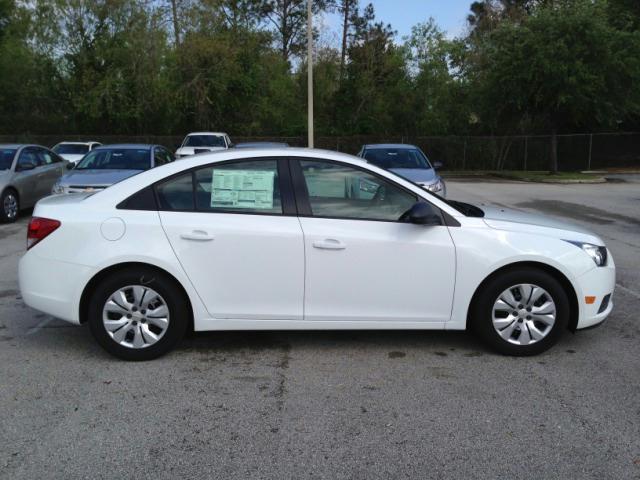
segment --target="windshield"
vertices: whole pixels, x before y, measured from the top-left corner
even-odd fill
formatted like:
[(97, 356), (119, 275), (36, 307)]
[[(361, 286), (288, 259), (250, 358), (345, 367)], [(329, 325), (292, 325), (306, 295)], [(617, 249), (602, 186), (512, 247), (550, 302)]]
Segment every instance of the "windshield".
[(146, 149), (100, 149), (89, 152), (74, 170), (81, 170), (98, 169), (105, 170), (148, 170), (151, 166), (150, 150)]
[(56, 153), (60, 155), (68, 154), (77, 155), (82, 155), (86, 154), (89, 150), (89, 146), (81, 144), (57, 144), (52, 150)]
[(189, 135), (185, 140), (183, 146), (192, 147), (226, 147), (223, 137), (219, 136), (211, 135)]
[(387, 169), (432, 169), (426, 156), (418, 149), (412, 149), (404, 148), (400, 149), (394, 148), (377, 148), (364, 151), (364, 157), (368, 162), (380, 168)]
[(2, 149), (0, 152), (0, 171), (4, 170), (8, 170), (11, 168), (16, 151), (15, 149)]

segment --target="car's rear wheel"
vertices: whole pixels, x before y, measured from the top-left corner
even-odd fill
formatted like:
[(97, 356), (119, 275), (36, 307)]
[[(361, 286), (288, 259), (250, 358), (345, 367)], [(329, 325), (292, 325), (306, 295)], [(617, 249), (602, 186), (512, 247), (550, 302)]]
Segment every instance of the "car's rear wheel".
[(478, 292), (472, 311), (472, 320), (474, 329), (487, 344), (498, 352), (509, 355), (522, 356), (540, 354), (555, 344), (567, 327), (570, 314), (570, 306), (567, 294), (562, 286), (553, 276), (542, 270), (531, 268), (509, 270), (495, 276), (482, 286), (482, 290)]
[(181, 289), (171, 277), (152, 269), (137, 269), (134, 268), (115, 272), (102, 281), (92, 294), (89, 305), (88, 320), (91, 331), (98, 343), (106, 350), (113, 355), (126, 360), (150, 360), (169, 352), (182, 338), (187, 328), (189, 317), (188, 303)]
[(19, 199), (17, 194), (14, 190), (9, 188), (3, 192), (0, 198), (0, 221), (7, 223), (16, 221), (20, 210)]

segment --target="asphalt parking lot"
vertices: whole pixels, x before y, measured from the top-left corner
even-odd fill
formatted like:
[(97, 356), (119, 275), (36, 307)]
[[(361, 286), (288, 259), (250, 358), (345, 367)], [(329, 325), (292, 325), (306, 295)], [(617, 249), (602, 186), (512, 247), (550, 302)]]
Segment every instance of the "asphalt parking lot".
[(17, 263), (24, 249), (27, 219), (0, 229), (0, 478), (15, 479), (52, 478), (346, 478), (472, 478), (617, 479), (640, 478), (640, 181), (597, 185), (545, 185), (468, 181), (449, 182), (449, 197), (553, 214), (587, 227), (605, 238), (619, 269), (614, 313), (602, 328), (566, 335), (552, 351), (534, 358), (497, 357), (466, 333), (428, 332), (214, 333), (192, 335), (172, 354), (150, 363), (128, 363), (112, 359), (95, 344), (87, 328), (69, 326), (28, 308), (20, 300), (17, 283)]

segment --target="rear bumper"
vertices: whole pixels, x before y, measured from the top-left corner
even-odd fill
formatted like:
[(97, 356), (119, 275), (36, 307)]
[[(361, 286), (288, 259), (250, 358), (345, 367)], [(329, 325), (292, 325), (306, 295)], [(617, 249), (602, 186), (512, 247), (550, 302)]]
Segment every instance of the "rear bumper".
[[(613, 307), (613, 294), (615, 287), (615, 264), (609, 254), (609, 264), (605, 267), (597, 267), (584, 274), (577, 279), (579, 294), (578, 299), (580, 306), (580, 315), (577, 327), (578, 330), (595, 327), (603, 323), (612, 311)], [(591, 304), (586, 304), (585, 297), (595, 297), (595, 301)]]
[(44, 258), (36, 255), (37, 245), (33, 251), (27, 252), (21, 259), (19, 265), (19, 286), (23, 300), (28, 306), (57, 318), (76, 324), (80, 324), (79, 313), (79, 303), (82, 293), (85, 279), (91, 276), (92, 268), (86, 266)]

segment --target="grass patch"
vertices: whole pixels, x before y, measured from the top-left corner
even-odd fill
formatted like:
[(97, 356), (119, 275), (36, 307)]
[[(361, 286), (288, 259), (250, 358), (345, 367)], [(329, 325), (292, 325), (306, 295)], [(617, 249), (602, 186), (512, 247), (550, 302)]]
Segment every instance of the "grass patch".
[(578, 183), (582, 182), (589, 183), (595, 183), (605, 181), (601, 174), (574, 172), (559, 172), (556, 174), (551, 174), (547, 171), (494, 171), (481, 170), (477, 171), (452, 171), (448, 172), (444, 171), (442, 173), (445, 178), (466, 177), (491, 177), (528, 182), (547, 183)]

